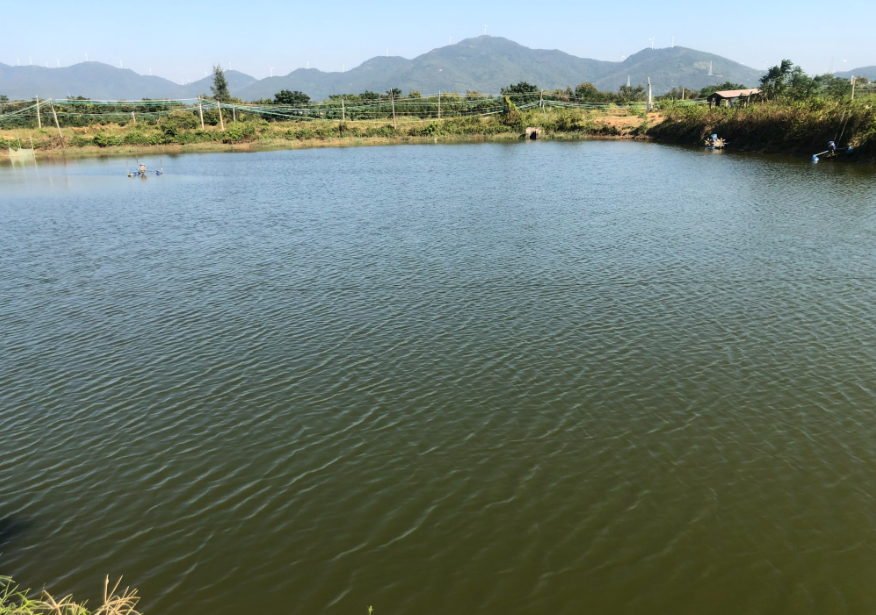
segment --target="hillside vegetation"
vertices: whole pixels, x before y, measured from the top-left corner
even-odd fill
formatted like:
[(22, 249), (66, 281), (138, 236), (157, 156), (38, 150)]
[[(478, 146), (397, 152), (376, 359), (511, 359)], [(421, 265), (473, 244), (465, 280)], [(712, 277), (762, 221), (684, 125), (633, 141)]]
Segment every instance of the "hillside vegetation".
[[(231, 94), (244, 100), (254, 100), (270, 97), (280, 90), (302, 91), (317, 101), (342, 92), (382, 91), (391, 86), (406, 91), (416, 90), (425, 93), (475, 91), (497, 93), (500, 87), (520, 81), (535, 83), (546, 89), (558, 89), (589, 81), (602, 90), (614, 91), (629, 80), (631, 85), (645, 84), (650, 76), (656, 94), (682, 85), (697, 89), (729, 80), (748, 85), (755, 83), (762, 73), (717, 55), (685, 48), (646, 49), (619, 62), (579, 58), (557, 50), (531, 49), (504, 38), (483, 36), (435, 49), (412, 59), (378, 56), (344, 72), (325, 72), (315, 69), (298, 69), (288, 74), (259, 80), (235, 71), (227, 71)], [(83, 95), (96, 99), (188, 98), (209, 92), (209, 79), (203, 79), (183, 85), (155, 76), (139, 75), (133, 71), (95, 62), (86, 62), (63, 68), (0, 65), (0, 94), (12, 99), (61, 98)], [(710, 63), (713, 75), (709, 76)]]

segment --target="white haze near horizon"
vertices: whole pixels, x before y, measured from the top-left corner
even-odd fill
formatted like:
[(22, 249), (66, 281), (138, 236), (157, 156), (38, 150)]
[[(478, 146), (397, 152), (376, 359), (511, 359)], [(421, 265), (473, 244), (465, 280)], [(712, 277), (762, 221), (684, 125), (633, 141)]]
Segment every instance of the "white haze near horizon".
[(781, 1), (769, 3), (746, 0), (724, 3), (684, 0), (663, 6), (641, 0), (623, 0), (591, 6), (564, 0), (552, 4), (534, 5), (516, 0), (489, 0), (472, 4), (454, 0), (434, 5), (395, 0), (375, 4), (340, 0), (332, 4), (255, 0), (245, 3), (217, 0), (208, 4), (130, 5), (122, 11), (118, 2), (95, 0), (83, 6), (60, 0), (46, 0), (35, 15), (33, 7), (23, 3), (4, 3), (0, 25), (0, 63), (68, 66), (88, 59), (165, 77), (177, 83), (200, 80), (215, 62), (260, 78), (282, 75), (306, 66), (330, 72), (348, 70), (379, 54), (412, 58), (447, 44), (487, 33), (502, 36), (531, 48), (556, 49), (581, 57), (616, 61), (651, 45), (652, 36), (656, 47), (683, 46), (715, 53), (759, 70), (789, 58), (812, 74), (876, 65), (876, 37), (854, 31), (876, 22), (876, 1), (851, 0), (828, 12), (823, 3)]

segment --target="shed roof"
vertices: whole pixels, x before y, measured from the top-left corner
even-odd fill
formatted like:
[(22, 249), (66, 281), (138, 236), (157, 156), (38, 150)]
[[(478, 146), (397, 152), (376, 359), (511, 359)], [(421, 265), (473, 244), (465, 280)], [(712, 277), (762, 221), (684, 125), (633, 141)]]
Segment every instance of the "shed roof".
[(742, 96), (750, 96), (756, 94), (758, 94), (762, 91), (759, 89), (741, 89), (737, 90), (716, 91), (712, 96), (722, 98), (736, 98)]

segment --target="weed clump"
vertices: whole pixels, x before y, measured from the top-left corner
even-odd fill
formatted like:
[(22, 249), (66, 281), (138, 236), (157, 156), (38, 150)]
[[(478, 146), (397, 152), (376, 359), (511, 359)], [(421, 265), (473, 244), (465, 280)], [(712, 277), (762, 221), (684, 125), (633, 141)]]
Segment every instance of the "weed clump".
[(28, 589), (23, 589), (10, 578), (0, 576), (0, 615), (141, 615), (136, 609), (139, 599), (136, 589), (125, 588), (119, 593), (120, 579), (110, 591), (109, 586), (109, 577), (105, 581), (102, 604), (94, 610), (89, 609), (85, 603), (74, 602), (70, 594), (59, 599), (44, 591), (34, 597)]

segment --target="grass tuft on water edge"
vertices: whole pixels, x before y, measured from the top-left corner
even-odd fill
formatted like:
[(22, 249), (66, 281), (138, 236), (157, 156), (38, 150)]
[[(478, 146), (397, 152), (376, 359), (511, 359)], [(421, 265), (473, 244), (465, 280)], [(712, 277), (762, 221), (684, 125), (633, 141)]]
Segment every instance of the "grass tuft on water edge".
[(110, 591), (108, 576), (105, 581), (103, 597), (103, 603), (95, 610), (88, 609), (85, 603), (74, 602), (72, 596), (68, 595), (58, 599), (44, 590), (34, 597), (30, 589), (23, 589), (9, 577), (0, 576), (0, 615), (141, 615), (136, 609), (139, 599), (136, 589), (125, 588), (119, 593), (120, 578)]

